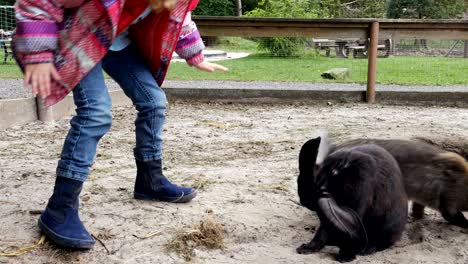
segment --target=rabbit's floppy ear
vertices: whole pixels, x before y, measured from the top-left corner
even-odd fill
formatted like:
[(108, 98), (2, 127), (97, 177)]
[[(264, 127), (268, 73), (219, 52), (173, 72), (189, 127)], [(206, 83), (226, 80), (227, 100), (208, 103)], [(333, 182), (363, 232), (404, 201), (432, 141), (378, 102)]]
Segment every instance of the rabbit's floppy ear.
[(368, 239), (366, 230), (358, 214), (353, 210), (345, 206), (339, 206), (332, 197), (324, 197), (319, 199), (317, 213), (322, 224), (326, 225), (328, 228), (332, 228), (334, 231), (340, 233), (344, 237), (345, 237), (351, 242), (355, 252), (361, 252), (367, 248)]
[(323, 130), (321, 131), (320, 132), (320, 137), (321, 139), (319, 147), (318, 152), (316, 159), (316, 164), (321, 165), (328, 155), (330, 151), (330, 142), (328, 134), (328, 132), (324, 130)]
[(314, 169), (315, 166), (321, 140), (321, 138), (317, 137), (306, 142), (302, 147), (300, 151), (299, 158), (299, 169), (301, 174), (313, 175)]
[(316, 198), (314, 197), (315, 189), (314, 185), (316, 164), (315, 164), (321, 139), (320, 137), (309, 140), (302, 147), (299, 156), (299, 174), (297, 180), (298, 189), (298, 193), (300, 200), (301, 205), (313, 211), (315, 210), (316, 204)]

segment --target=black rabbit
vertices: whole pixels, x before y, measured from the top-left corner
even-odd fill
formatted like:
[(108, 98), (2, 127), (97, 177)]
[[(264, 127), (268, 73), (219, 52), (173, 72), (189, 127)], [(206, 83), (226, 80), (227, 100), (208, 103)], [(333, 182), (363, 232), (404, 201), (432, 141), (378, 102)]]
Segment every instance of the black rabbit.
[(354, 139), (335, 146), (330, 146), (330, 150), (367, 144), (375, 144), (384, 148), (395, 158), (399, 165), (402, 173), (404, 185), (409, 199), (413, 201), (412, 212), (412, 216), (416, 218), (422, 218), (424, 214), (424, 207), (426, 206), (440, 211), (443, 217), (450, 223), (464, 228), (468, 228), (468, 221), (464, 216), (462, 211), (468, 211), (468, 162), (461, 156), (455, 153), (446, 151), (434, 145), (428, 144), (420, 140), (372, 139)]
[(400, 170), (396, 161), (387, 151), (377, 145), (364, 145), (347, 148), (337, 149), (325, 158), (321, 164), (316, 164), (321, 139), (320, 137), (307, 141), (302, 147), (299, 157), (299, 164), (298, 191), (301, 204), (311, 210), (316, 212), (320, 220), (320, 226), (312, 240), (296, 249), (299, 254), (310, 254), (320, 250), (327, 245), (339, 246), (339, 253), (336, 259), (341, 262), (345, 262), (353, 260), (357, 254), (368, 254), (388, 248), (400, 238), (405, 226), (407, 218), (407, 199), (402, 182)]

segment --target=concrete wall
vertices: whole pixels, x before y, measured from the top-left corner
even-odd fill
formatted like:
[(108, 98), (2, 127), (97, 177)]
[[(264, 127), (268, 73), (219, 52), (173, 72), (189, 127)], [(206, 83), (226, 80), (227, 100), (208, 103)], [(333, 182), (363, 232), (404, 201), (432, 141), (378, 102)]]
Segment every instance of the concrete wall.
[[(48, 109), (40, 108), (38, 110), (36, 99), (34, 98), (8, 99), (0, 100), (0, 129), (4, 129), (12, 126), (21, 125), (41, 119), (49, 121), (56, 120), (75, 114), (75, 106), (73, 101), (73, 97), (70, 95), (60, 102)], [(113, 106), (117, 107), (122, 106), (131, 106), (132, 102), (125, 95), (122, 91), (118, 90), (119, 91), (111, 91), (110, 93), (112, 100)]]
[(20, 125), (34, 121), (38, 119), (35, 98), (30, 98), (26, 99), (10, 99), (0, 100), (0, 129), (2, 129), (16, 125)]

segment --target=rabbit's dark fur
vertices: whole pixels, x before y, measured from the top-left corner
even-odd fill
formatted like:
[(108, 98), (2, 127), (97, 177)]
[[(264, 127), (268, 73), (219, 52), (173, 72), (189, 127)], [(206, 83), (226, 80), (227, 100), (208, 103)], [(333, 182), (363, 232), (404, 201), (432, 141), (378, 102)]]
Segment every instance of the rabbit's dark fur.
[(321, 137), (307, 141), (302, 147), (299, 157), (299, 164), (298, 191), (301, 204), (311, 210), (316, 211), (321, 223), (312, 241), (297, 248), (298, 253), (307, 254), (319, 251), (326, 245), (333, 245), (338, 246), (340, 250), (336, 259), (343, 262), (353, 260), (357, 254), (369, 254), (387, 248), (395, 243), (400, 237), (404, 229), (407, 217), (407, 200), (402, 181), (400, 170), (396, 161), (387, 151), (376, 145), (363, 145), (337, 149), (325, 158), (322, 164), (316, 164)]
[(424, 207), (426, 206), (440, 211), (443, 217), (450, 223), (464, 228), (468, 228), (468, 220), (463, 216), (462, 211), (468, 211), (468, 162), (462, 157), (455, 153), (446, 151), (438, 147), (419, 140), (393, 140), (371, 139), (356, 139), (331, 147), (331, 149), (337, 149), (365, 144), (375, 144), (380, 146), (387, 150), (397, 161), (401, 169), (405, 188), (409, 199), (413, 201), (412, 214), (415, 218), (422, 218), (424, 214)]

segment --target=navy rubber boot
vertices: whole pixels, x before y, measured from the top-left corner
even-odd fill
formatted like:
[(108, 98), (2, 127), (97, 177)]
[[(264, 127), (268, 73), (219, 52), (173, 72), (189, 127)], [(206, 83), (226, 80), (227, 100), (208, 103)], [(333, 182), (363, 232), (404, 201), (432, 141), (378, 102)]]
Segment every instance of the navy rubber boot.
[(140, 161), (136, 160), (137, 168), (137, 174), (135, 183), (134, 196), (135, 199), (148, 200), (154, 200), (177, 203), (186, 203), (193, 199), (197, 195), (196, 189), (180, 187), (170, 182), (162, 173), (162, 164), (161, 160), (147, 161)]
[(82, 182), (64, 177), (57, 177), (56, 180), (53, 194), (49, 200), (48, 204), (45, 210), (38, 220), (39, 227), (46, 236), (58, 245), (63, 247), (79, 249), (87, 249), (92, 248), (95, 243), (95, 241), (87, 231), (80, 220), (78, 212), (79, 204), (79, 195), (81, 191), (83, 183)]

